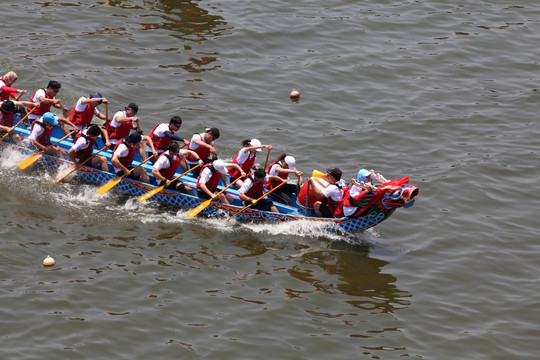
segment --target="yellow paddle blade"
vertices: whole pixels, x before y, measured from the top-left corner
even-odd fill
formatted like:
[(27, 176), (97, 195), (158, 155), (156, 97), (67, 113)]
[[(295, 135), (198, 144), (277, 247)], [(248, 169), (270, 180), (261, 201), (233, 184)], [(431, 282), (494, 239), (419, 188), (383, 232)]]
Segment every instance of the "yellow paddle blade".
[(188, 212), (187, 216), (188, 218), (192, 218), (194, 217), (207, 207), (209, 206), (212, 200), (210, 199), (209, 199), (199, 205), (195, 208)]
[(154, 195), (158, 193), (165, 188), (165, 185), (163, 185), (150, 191), (145, 194), (144, 194), (137, 199), (141, 202), (142, 202), (146, 200)]
[(322, 172), (315, 169), (312, 173), (312, 177), (319, 178), (325, 178), (326, 176), (326, 174)]
[(34, 154), (28, 158), (24, 160), (18, 164), (18, 167), (23, 170), (25, 169), (43, 156), (43, 152), (39, 152)]
[(102, 195), (117, 185), (124, 177), (125, 176), (120, 176), (110, 181), (98, 189), (97, 190), (98, 193)]

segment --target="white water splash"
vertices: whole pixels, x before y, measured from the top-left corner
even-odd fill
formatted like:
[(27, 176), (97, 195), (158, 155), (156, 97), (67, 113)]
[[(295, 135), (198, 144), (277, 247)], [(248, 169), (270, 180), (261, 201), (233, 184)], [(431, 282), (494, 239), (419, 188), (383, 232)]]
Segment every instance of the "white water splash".
[(12, 169), (16, 168), (18, 164), (30, 156), (25, 154), (18, 150), (10, 148), (6, 148), (0, 152), (0, 167), (7, 169)]

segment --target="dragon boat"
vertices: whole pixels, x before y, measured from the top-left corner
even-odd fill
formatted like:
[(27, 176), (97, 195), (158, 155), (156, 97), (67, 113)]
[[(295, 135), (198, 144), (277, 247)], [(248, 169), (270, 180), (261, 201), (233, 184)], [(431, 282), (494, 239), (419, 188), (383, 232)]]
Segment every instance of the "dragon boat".
[[(366, 206), (355, 213), (355, 217), (331, 218), (322, 218), (315, 215), (312, 206), (316, 199), (305, 182), (299, 193), (298, 199), (292, 196), (294, 207), (274, 202), (279, 212), (263, 211), (249, 208), (245, 209), (243, 202), (239, 199), (237, 190), (230, 188), (226, 189), (226, 193), (231, 194), (234, 200), (228, 204), (213, 201), (200, 212), (208, 217), (227, 218), (234, 217), (238, 221), (255, 221), (280, 222), (303, 221), (316, 222), (331, 231), (350, 233), (364, 231), (382, 222), (390, 217), (397, 208), (412, 206), (419, 191), (417, 187), (408, 184), (408, 176), (389, 181), (378, 186)], [(150, 201), (156, 201), (163, 204), (186, 209), (194, 209), (206, 200), (174, 190), (164, 189), (152, 197)], [(159, 186), (152, 177), (150, 183), (146, 183), (126, 177), (116, 185), (115, 190), (133, 196), (139, 197)], [(86, 166), (83, 166), (72, 174), (85, 182), (102, 185), (118, 177), (117, 175)], [(74, 167), (73, 163), (68, 159), (64, 159), (49, 155), (44, 153), (39, 162), (51, 167)], [(67, 152), (73, 145), (73, 141), (70, 137), (60, 141), (64, 135), (59, 128), (55, 127), (51, 139), (51, 143), (59, 141), (57, 145)], [(10, 147), (31, 156), (35, 151), (29, 149), (4, 140), (0, 145), (1, 150)], [(182, 181), (192, 188), (196, 188), (196, 179), (188, 173), (181, 177)], [(30, 130), (22, 123), (13, 130), (24, 138), (28, 137)], [(105, 150), (99, 153), (108, 159), (109, 165), (112, 155), (111, 150)], [(151, 165), (145, 163), (141, 165), (150, 174)], [(96, 145), (98, 149), (103, 147), (103, 142), (99, 138)], [(133, 163), (134, 166), (141, 163), (141, 158), (136, 158)], [(225, 189), (222, 185), (218, 189)]]

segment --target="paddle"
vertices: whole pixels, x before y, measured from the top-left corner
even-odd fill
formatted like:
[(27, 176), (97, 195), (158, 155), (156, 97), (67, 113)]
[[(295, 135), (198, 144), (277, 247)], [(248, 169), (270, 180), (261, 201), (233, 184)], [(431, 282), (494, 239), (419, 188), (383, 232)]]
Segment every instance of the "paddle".
[(137, 166), (133, 167), (128, 173), (118, 177), (110, 181), (98, 189), (97, 192), (102, 195), (117, 185), (124, 177), (128, 175), (140, 166), (149, 161), (153, 156), (154, 158), (154, 154), (153, 154), (145, 160), (137, 165)]
[(240, 210), (233, 215), (227, 218), (226, 221), (228, 221), (233, 218), (237, 216), (237, 215), (253, 205), (260, 200), (279, 188), (285, 184), (286, 184), (286, 181), (282, 182), (282, 183), (275, 187), (271, 190), (264, 194), (259, 198), (254, 201), (256, 202), (251, 202), (251, 203)]
[(31, 113), (33, 111), (36, 109), (37, 109), (38, 106), (36, 106), (30, 110), (23, 118), (8, 131), (0, 140), (1, 143), (12, 131), (28, 117)]
[(67, 109), (67, 108), (63, 106), (62, 109), (62, 113), (64, 118), (69, 119), (69, 115), (70, 115), (69, 109)]
[[(99, 153), (107, 148), (107, 146), (105, 146), (88, 158), (81, 163), (81, 166), (85, 164), (99, 154)], [(58, 183), (59, 182), (78, 169), (76, 166), (75, 168), (71, 170), (66, 174), (60, 178), (54, 181), (54, 183)]]
[(312, 177), (319, 178), (325, 178), (326, 176), (326, 174), (322, 172), (317, 170), (313, 170), (312, 175)]
[(267, 166), (269, 158), (269, 155), (271, 150), (269, 147), (267, 154), (266, 160), (265, 163), (264, 170), (267, 171)]
[[(207, 207), (209, 206), (212, 201), (212, 199), (208, 199), (189, 212), (188, 211), (187, 217), (189, 218), (193, 218)], [(242, 178), (238, 177), (226, 187), (224, 188), (216, 194), (216, 197), (220, 195), (227, 189), (230, 187), (239, 180)]]
[(310, 184), (311, 183), (307, 182), (307, 189), (305, 199), (305, 212), (307, 216), (309, 211), (308, 207), (309, 203), (309, 198)]
[[(163, 185), (152, 190), (143, 195), (138, 198), (139, 201), (142, 202), (153, 196), (163, 190), (166, 186), (166, 184)], [(177, 180), (189, 172), (202, 165), (199, 164), (188, 170), (170, 181), (173, 182)]]
[[(23, 170), (32, 164), (36, 161), (40, 159), (45, 152), (47, 150), (43, 150), (39, 152), (32, 155), (28, 158), (22, 161), (22, 162), (18, 164), (18, 167)], [(69, 133), (59, 140), (53, 144), (52, 143), (51, 147), (57, 144), (71, 135), (78, 130), (73, 130), (73, 131)]]

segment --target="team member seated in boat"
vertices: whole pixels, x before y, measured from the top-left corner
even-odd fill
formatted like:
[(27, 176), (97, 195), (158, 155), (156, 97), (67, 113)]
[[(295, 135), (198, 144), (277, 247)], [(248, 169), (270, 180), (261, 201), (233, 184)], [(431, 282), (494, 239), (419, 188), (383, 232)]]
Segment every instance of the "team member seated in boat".
[[(152, 168), (152, 174), (160, 185), (160, 186), (165, 185), (167, 189), (177, 190), (183, 193), (193, 195), (192, 189), (177, 179), (174, 181), (170, 181), (174, 178), (180, 164), (180, 158), (188, 154), (197, 159), (198, 155), (192, 151), (188, 150), (181, 150), (179, 145), (176, 141), (172, 141), (169, 145), (168, 150), (162, 153)], [(198, 160), (201, 165), (204, 162), (199, 158)]]
[[(68, 151), (68, 156), (78, 169), (83, 165), (80, 165), (90, 157), (91, 157), (96, 143), (97, 137), (103, 133), (99, 125), (92, 125), (89, 127), (81, 130), (76, 134), (73, 146)], [(90, 162), (90, 166), (108, 172), (109, 170), (106, 156), (95, 155)]]
[[(215, 128), (206, 128), (204, 133), (195, 134), (193, 135), (189, 144), (188, 149), (197, 153), (198, 157), (203, 160), (204, 163), (207, 163), (213, 160), (217, 160), (217, 154), (216, 149), (214, 143), (219, 137), (220, 133), (219, 129)], [(186, 158), (188, 166), (191, 168), (198, 164), (197, 158), (188, 154)], [(198, 177), (200, 172), (200, 168), (198, 168), (193, 171), (193, 176)], [(210, 154), (212, 156), (210, 159)]]
[[(75, 124), (79, 130), (88, 127), (91, 123), (94, 116), (95, 116), (102, 120), (106, 121), (107, 117), (98, 110), (97, 106), (103, 103), (107, 104), (110, 102), (100, 94), (96, 93), (87, 97), (80, 97), (77, 102), (75, 106), (71, 110), (69, 118), (71, 122)], [(74, 129), (69, 129), (70, 131)]]
[[(289, 156), (283, 153), (273, 162), (269, 165), (268, 172), (269, 175), (277, 176), (287, 181), (289, 173), (297, 176), (298, 180), (297, 184), (285, 184), (268, 196), (274, 201), (291, 206), (294, 205), (289, 195), (297, 194), (303, 182), (303, 177), (302, 179), (303, 172), (297, 170), (295, 166), (296, 162), (294, 156)], [(267, 186), (270, 191), (281, 182), (271, 181)]]
[(351, 185), (344, 195), (348, 195), (343, 199), (343, 212), (344, 216), (350, 217), (354, 216), (358, 209), (363, 209), (369, 202), (376, 187), (371, 182), (372, 173), (365, 169), (360, 169), (357, 175), (357, 179), (351, 179)]
[[(273, 149), (272, 145), (262, 145), (258, 139), (247, 139), (242, 141), (243, 148), (238, 151), (234, 158), (232, 162), (238, 164), (242, 169), (246, 173), (250, 173), (252, 169), (256, 169), (255, 165), (256, 155), (257, 152), (261, 152), (262, 148)], [(233, 168), (229, 169), (230, 180), (233, 181), (241, 176), (240, 172)], [(242, 186), (243, 182), (242, 180), (238, 180), (235, 184), (238, 188)]]
[[(242, 176), (246, 177), (246, 173), (242, 170), (238, 164), (228, 163), (222, 160), (216, 160), (203, 166), (198, 177), (197, 184), (198, 194), (199, 198), (216, 200), (216, 195), (219, 191), (218, 190), (219, 181), (222, 180), (224, 186), (227, 186), (227, 168), (234, 168), (241, 172)], [(228, 200), (226, 194), (220, 194), (217, 198), (220, 201), (227, 204), (232, 200), (232, 195)]]
[(257, 201), (255, 201), (263, 196), (265, 191), (265, 183), (267, 183), (271, 180), (280, 181), (282, 182), (287, 181), (275, 176), (267, 175), (263, 169), (259, 168), (252, 174), (248, 175), (241, 188), (238, 190), (240, 199), (247, 205), (252, 204), (252, 208), (265, 211), (279, 212), (271, 200), (267, 198), (263, 198)]
[(117, 176), (127, 175), (135, 180), (139, 180), (149, 183), (149, 178), (146, 171), (143, 167), (139, 167), (130, 173), (128, 172), (133, 168), (132, 163), (138, 148), (140, 152), (143, 136), (137, 132), (133, 132), (127, 136), (116, 144), (111, 160), (115, 172)]
[(35, 120), (32, 124), (30, 136), (28, 138), (33, 146), (38, 150), (54, 156), (65, 158), (66, 152), (58, 146), (52, 146), (50, 139), (51, 137), (54, 126), (58, 126), (59, 122), (66, 123), (71, 126), (75, 127), (75, 125), (65, 118), (57, 116), (50, 112), (46, 112), (43, 116)]
[[(162, 122), (157, 124), (152, 130), (149, 135), (149, 136), (153, 141), (156, 152), (160, 154), (167, 150), (169, 145), (171, 141), (175, 140), (176, 141), (182, 142), (186, 145), (189, 145), (189, 140), (181, 138), (181, 137), (174, 135), (180, 128), (182, 124), (182, 119), (178, 116), (173, 116), (170, 120), (168, 124)], [(157, 159), (153, 159), (154, 163)]]
[[(31, 102), (27, 101), (17, 101), (5, 100), (0, 102), (0, 138), (2, 137), (12, 129), (15, 124), (14, 119), (14, 114), (16, 110), (17, 106), (35, 106), (35, 104)], [(23, 146), (23, 143), (20, 135), (13, 132), (5, 138), (12, 141), (18, 145)]]
[[(50, 111), (51, 107), (62, 109), (61, 99), (56, 99), (55, 97), (58, 93), (60, 91), (61, 85), (58, 81), (51, 80), (48, 84), (47, 88), (41, 89), (36, 90), (30, 98), (30, 101), (34, 103), (39, 103), (39, 107), (31, 113), (28, 117), (29, 122), (32, 123), (46, 113)], [(28, 107), (27, 110), (30, 111), (33, 107)]]
[(18, 77), (16, 73), (12, 71), (10, 71), (0, 78), (0, 101), (10, 100), (10, 96), (16, 100), (18, 100), (23, 94), (27, 93), (27, 90), (21, 90), (13, 87), (13, 83), (14, 84)]
[(343, 200), (344, 192), (343, 188), (347, 185), (341, 180), (342, 172), (339, 168), (328, 168), (326, 174), (329, 185), (325, 188), (321, 188), (319, 184), (310, 177), (308, 179), (309, 184), (315, 197), (319, 200), (315, 202), (314, 207), (315, 213), (319, 216), (329, 218), (339, 218), (343, 217)]
[(139, 122), (140, 118), (135, 116), (138, 111), (138, 105), (132, 102), (122, 111), (121, 110), (115, 113), (112, 118), (108, 121), (106, 125), (106, 129), (108, 134), (109, 141), (111, 144), (115, 144), (121, 139), (125, 137), (130, 134), (131, 130), (139, 129)]

